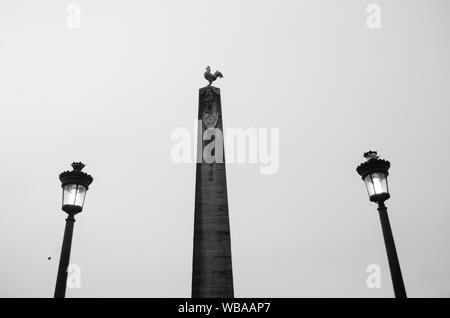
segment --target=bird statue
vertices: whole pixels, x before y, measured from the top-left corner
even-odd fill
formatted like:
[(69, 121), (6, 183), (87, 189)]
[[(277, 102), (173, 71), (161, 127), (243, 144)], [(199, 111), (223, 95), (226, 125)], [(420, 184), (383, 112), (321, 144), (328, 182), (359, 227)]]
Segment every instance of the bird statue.
[(217, 71), (213, 74), (212, 72), (211, 74), (211, 70), (210, 66), (208, 66), (206, 67), (206, 71), (204, 74), (205, 79), (208, 80), (209, 84), (208, 86), (211, 86), (212, 82), (216, 80), (218, 78), (223, 78), (223, 74), (221, 72)]

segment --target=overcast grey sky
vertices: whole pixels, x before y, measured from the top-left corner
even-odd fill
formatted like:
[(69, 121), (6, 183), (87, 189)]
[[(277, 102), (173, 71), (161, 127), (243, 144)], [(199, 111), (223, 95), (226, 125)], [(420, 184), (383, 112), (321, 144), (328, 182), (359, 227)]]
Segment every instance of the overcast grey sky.
[[(376, 204), (370, 203), (362, 181), (355, 171), (364, 151), (374, 149), (391, 162), (389, 211), (407, 291), (410, 297), (450, 296), (450, 214), (449, 207), (450, 105), (450, 3), (446, 0), (414, 1), (309, 0), (225, 1), (108, 1), (104, 0), (40, 1), (0, 0), (0, 297), (53, 297), (65, 218), (61, 208), (61, 190), (58, 175), (74, 161), (83, 161), (95, 180), (87, 194), (85, 208), (75, 223), (71, 262), (81, 266), (81, 288), (67, 290), (67, 297), (190, 297), (191, 280), (195, 176), (195, 164), (175, 164), (171, 159), (171, 131), (182, 126), (192, 130), (197, 116), (198, 89), (207, 84), (202, 75), (206, 64), (223, 72), (224, 78), (214, 85), (221, 87), (224, 127), (280, 128), (280, 169), (275, 175), (261, 175), (257, 164), (228, 164), (227, 171), (235, 297), (393, 297), (393, 292)], [(381, 289), (369, 289), (366, 285), (368, 264), (380, 264), (382, 273)], [(381, 6), (381, 29), (366, 28), (367, 6), (373, 2)], [(73, 2), (81, 7), (81, 28), (68, 29), (66, 7)]]

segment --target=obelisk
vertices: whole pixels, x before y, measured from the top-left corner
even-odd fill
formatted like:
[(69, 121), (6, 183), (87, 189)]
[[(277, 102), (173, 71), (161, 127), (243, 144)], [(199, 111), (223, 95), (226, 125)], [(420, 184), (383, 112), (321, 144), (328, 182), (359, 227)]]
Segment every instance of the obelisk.
[[(219, 140), (223, 134), (223, 127), (220, 89), (210, 85), (216, 78), (223, 76), (219, 71), (212, 75), (208, 66), (205, 78), (210, 82), (209, 86), (199, 89), (199, 100), (198, 117), (199, 125), (197, 150), (195, 205), (193, 256), (192, 298), (234, 298), (231, 253), (230, 229), (228, 207), (225, 161), (224, 157), (223, 140)], [(211, 142), (215, 142), (215, 148), (212, 152), (215, 160), (211, 161), (211, 156), (205, 156), (204, 150), (211, 149)], [(208, 132), (216, 133), (212, 138)], [(204, 139), (205, 135), (210, 137)]]

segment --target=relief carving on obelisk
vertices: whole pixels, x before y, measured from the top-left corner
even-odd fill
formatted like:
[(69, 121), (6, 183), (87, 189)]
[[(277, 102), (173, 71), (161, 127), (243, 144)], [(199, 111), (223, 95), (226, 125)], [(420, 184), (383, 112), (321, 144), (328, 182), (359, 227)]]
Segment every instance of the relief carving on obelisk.
[(204, 91), (204, 94), (200, 95), (201, 101), (201, 117), (204, 125), (206, 129), (216, 127), (220, 116), (220, 112), (219, 97), (220, 91), (216, 88), (211, 86), (207, 86)]

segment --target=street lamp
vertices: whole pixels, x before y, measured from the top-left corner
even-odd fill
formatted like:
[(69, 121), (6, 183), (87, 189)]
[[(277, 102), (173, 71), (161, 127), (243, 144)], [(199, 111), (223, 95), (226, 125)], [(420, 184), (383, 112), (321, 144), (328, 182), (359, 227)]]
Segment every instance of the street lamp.
[(58, 272), (54, 298), (65, 298), (66, 286), (68, 273), (67, 272), (69, 264), (70, 255), (73, 230), (75, 220), (74, 216), (82, 211), (86, 193), (93, 180), (91, 176), (81, 171), (85, 165), (80, 162), (72, 163), (73, 171), (66, 171), (60, 174), (59, 177), (63, 191), (62, 198), (62, 210), (68, 214), (66, 222)]
[(390, 166), (390, 162), (379, 158), (376, 151), (370, 151), (363, 154), (367, 161), (359, 165), (356, 170), (365, 182), (370, 201), (378, 204), (378, 208), (389, 264), (395, 295), (396, 298), (407, 298), (396, 249), (387, 211), (387, 208), (384, 201), (390, 198), (387, 179)]

